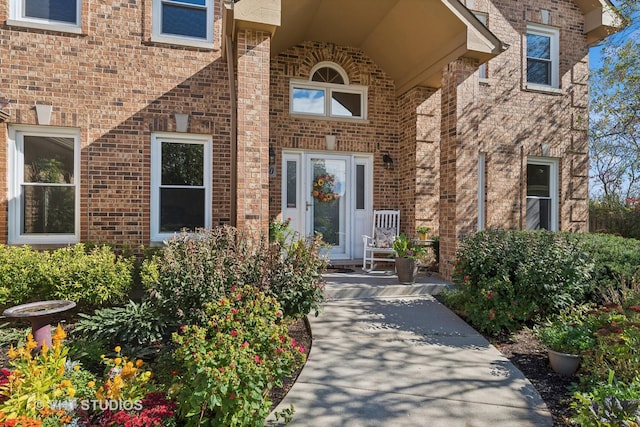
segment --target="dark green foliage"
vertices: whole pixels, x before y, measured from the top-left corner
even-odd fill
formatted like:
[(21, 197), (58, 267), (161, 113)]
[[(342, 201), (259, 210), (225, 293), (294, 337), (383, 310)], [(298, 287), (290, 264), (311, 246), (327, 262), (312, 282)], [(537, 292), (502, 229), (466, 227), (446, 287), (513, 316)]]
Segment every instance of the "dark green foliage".
[(132, 282), (132, 259), (116, 256), (112, 249), (106, 246), (89, 249), (83, 244), (77, 244), (73, 246), (52, 251), (35, 251), (27, 246), (19, 247), (0, 246), (0, 306), (9, 306), (39, 300), (63, 299), (75, 301), (81, 309), (125, 301)]
[(591, 261), (594, 265), (592, 276), (592, 286), (596, 292), (597, 303), (607, 299), (606, 294), (614, 290), (619, 290), (626, 284), (636, 283), (640, 282), (640, 240), (624, 238), (606, 234), (575, 234), (568, 237), (572, 240), (578, 242), (589, 252)]
[(536, 318), (542, 318), (564, 307), (582, 302), (591, 289), (589, 279), (592, 267), (587, 253), (577, 242), (568, 239), (566, 235), (544, 231), (518, 231), (486, 230), (463, 240), (458, 250), (453, 279), (458, 288), (446, 298), (464, 312), (471, 323), (479, 329), (491, 333), (497, 333), (504, 330), (514, 331)]
[(320, 241), (295, 240), (290, 243), (275, 240), (270, 244), (265, 241), (255, 244), (241, 232), (232, 227), (224, 227), (199, 231), (194, 235), (182, 234), (168, 241), (162, 253), (144, 262), (141, 271), (141, 277), (151, 302), (168, 322), (193, 323), (204, 323), (207, 318), (203, 308), (205, 303), (215, 301), (228, 294), (233, 286), (251, 285), (257, 287), (278, 300), (287, 316), (304, 316), (312, 310), (317, 310), (323, 298), (321, 274), (327, 263), (319, 256)]
[(274, 297), (279, 303), (286, 317), (303, 317), (313, 311), (317, 314), (324, 297), (324, 280), (321, 275), (326, 270), (327, 260), (319, 256), (321, 241), (318, 237), (312, 241), (300, 240), (294, 241), (290, 244), (274, 244), (270, 246), (269, 254), (270, 254), (269, 262), (262, 273), (262, 288), (266, 294)]
[(94, 315), (79, 314), (80, 320), (76, 323), (73, 333), (82, 338), (103, 341), (109, 348), (120, 345), (126, 348), (149, 345), (167, 336), (167, 325), (159, 320), (155, 309), (147, 302), (138, 303), (130, 301), (123, 307), (113, 307), (94, 310)]

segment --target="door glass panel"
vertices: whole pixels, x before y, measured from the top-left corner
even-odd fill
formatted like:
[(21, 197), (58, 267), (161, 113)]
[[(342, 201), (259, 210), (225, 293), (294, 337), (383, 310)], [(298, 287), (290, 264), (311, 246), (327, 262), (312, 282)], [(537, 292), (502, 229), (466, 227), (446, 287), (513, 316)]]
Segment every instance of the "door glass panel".
[(286, 207), (289, 208), (296, 208), (297, 206), (297, 166), (297, 161), (287, 161), (286, 168)]
[(365, 209), (365, 165), (361, 164), (356, 165), (356, 209)]
[(345, 241), (345, 201), (346, 161), (330, 159), (311, 159), (312, 177), (311, 197), (313, 206), (312, 215), (313, 232), (322, 234), (324, 241), (332, 246), (344, 249)]

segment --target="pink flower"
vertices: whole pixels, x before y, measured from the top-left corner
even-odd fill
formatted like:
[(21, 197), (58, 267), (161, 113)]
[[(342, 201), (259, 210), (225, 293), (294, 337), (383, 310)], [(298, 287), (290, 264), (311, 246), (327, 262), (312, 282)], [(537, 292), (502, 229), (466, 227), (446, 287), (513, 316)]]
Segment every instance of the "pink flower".
[(245, 348), (249, 346), (249, 344), (246, 340), (241, 346), (241, 347)]
[(236, 330), (233, 330), (229, 333), (234, 337), (236, 337), (238, 334)]
[(238, 309), (233, 308), (232, 310), (232, 314), (236, 314), (238, 313)]
[(282, 314), (279, 310), (276, 314), (276, 317), (282, 317)]
[(259, 364), (263, 363), (262, 362), (261, 358), (257, 355), (254, 356), (254, 361)]

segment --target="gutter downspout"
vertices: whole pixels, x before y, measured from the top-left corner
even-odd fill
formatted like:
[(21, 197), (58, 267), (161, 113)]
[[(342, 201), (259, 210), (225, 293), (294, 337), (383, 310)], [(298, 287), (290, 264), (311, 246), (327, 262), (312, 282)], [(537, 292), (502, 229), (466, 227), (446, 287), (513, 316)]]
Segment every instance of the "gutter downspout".
[(225, 0), (224, 7), (228, 10), (226, 16), (232, 18), (226, 22), (227, 27), (225, 33), (225, 50), (227, 62), (227, 67), (229, 83), (231, 109), (230, 114), (230, 124), (231, 128), (230, 137), (230, 187), (230, 224), (235, 227), (237, 226), (237, 178), (238, 174), (237, 155), (237, 105), (234, 62), (234, 50), (233, 39), (233, 1)]

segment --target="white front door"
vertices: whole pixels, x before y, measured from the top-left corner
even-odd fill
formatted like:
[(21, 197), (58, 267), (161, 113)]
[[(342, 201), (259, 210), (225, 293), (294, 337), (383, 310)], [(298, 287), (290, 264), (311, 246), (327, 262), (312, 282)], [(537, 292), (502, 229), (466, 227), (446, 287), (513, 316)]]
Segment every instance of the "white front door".
[(330, 259), (347, 259), (358, 258), (362, 250), (362, 234), (368, 234), (367, 226), (372, 210), (372, 160), (370, 155), (350, 155), (307, 152), (284, 152), (283, 160), (282, 214), (284, 218), (290, 218), (292, 228), (303, 236), (310, 236), (318, 233), (322, 235), (324, 242), (328, 244), (328, 254)]

